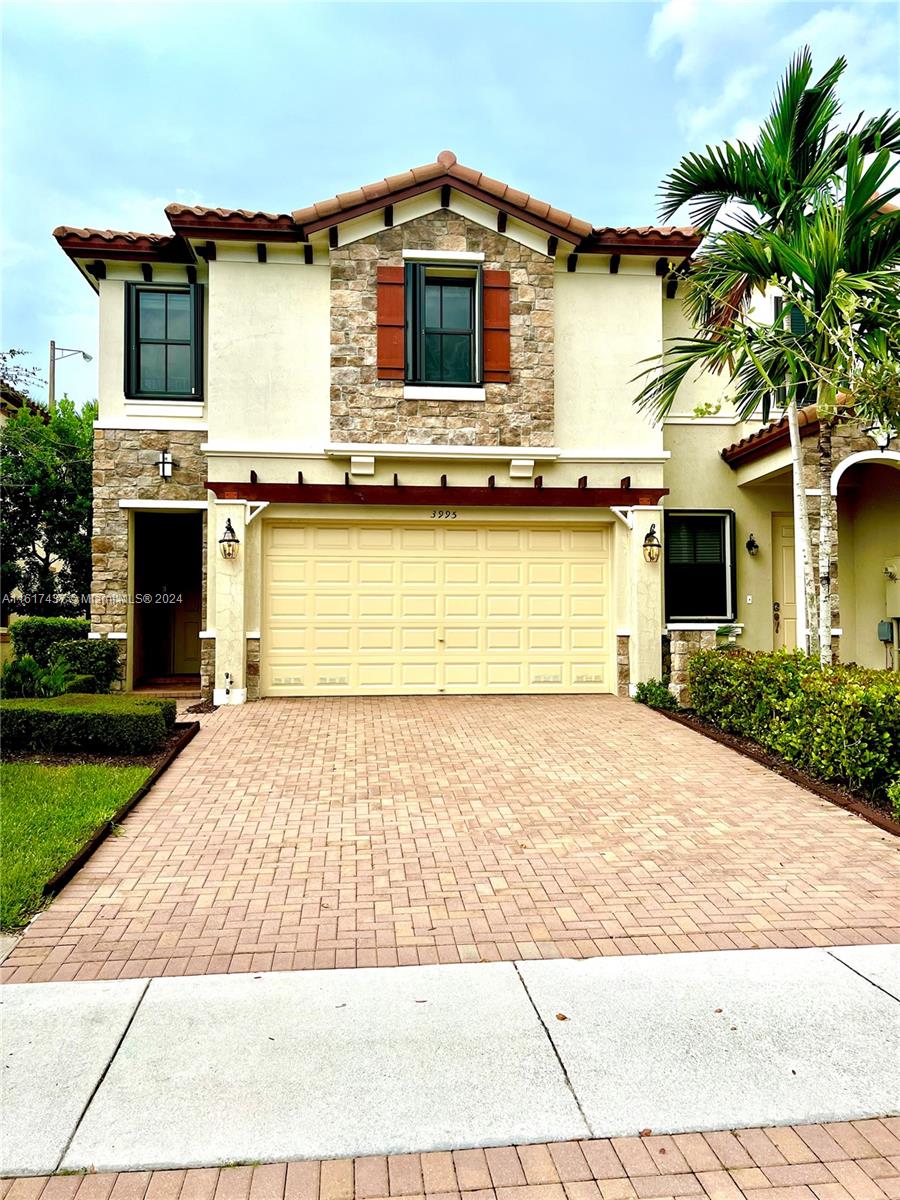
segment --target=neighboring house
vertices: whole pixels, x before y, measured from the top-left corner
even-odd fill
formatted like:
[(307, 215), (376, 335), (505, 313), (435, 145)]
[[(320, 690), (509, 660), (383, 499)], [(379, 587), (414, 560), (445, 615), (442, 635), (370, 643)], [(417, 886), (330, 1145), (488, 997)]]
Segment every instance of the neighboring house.
[[(732, 621), (743, 628), (742, 645), (792, 644), (791, 494), (780, 433), (757, 435), (727, 416), (678, 418), (656, 427), (632, 405), (639, 365), (684, 327), (677, 280), (701, 240), (692, 227), (596, 227), (457, 163), (447, 150), (433, 163), (288, 214), (168, 206), (169, 235), (59, 228), (54, 236), (100, 295), (100, 394), (95, 446), (93, 629), (126, 643), (126, 686), (197, 678), (223, 704), (263, 696), (419, 693), (620, 693), (663, 670), (663, 644), (671, 639), (673, 670), (700, 635)], [(888, 557), (900, 554), (900, 478), (871, 442), (840, 479), (839, 507), (856, 563), (853, 621), (844, 617), (843, 656), (878, 665)], [(685, 409), (722, 402), (718, 382), (703, 378), (683, 398)], [(754, 557), (744, 547), (751, 533), (760, 547)]]

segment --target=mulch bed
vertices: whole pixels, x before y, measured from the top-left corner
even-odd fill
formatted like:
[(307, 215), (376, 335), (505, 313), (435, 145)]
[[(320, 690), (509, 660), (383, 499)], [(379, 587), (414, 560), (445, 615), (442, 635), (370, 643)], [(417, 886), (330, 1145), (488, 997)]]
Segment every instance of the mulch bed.
[(725, 732), (692, 712), (655, 709), (660, 714), (738, 752), (811, 792), (859, 816), (882, 829), (900, 836), (900, 823), (893, 818), (886, 798), (862, 797), (836, 784), (825, 782), (794, 766), (745, 737)]

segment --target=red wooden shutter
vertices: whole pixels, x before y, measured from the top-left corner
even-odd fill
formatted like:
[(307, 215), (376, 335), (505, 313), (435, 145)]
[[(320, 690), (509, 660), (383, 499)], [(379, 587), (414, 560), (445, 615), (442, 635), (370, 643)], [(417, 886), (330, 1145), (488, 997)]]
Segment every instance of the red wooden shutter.
[(404, 267), (378, 266), (377, 271), (377, 378), (382, 379), (403, 379), (405, 374), (405, 354), (404, 331), (405, 320), (404, 301)]
[(485, 382), (510, 382), (510, 272), (501, 270), (483, 270), (483, 373)]

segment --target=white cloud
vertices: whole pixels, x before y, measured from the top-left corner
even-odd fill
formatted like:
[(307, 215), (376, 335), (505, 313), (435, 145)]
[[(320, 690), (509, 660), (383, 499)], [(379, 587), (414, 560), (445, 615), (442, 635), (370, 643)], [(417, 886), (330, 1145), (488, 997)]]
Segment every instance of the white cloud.
[(874, 113), (896, 104), (900, 88), (900, 11), (891, 3), (856, 1), (820, 5), (782, 0), (667, 0), (655, 11), (648, 34), (648, 50), (655, 59), (675, 54), (673, 72), (677, 85), (675, 108), (687, 149), (706, 142), (753, 137), (770, 104), (775, 85), (792, 55), (804, 44), (811, 46), (816, 72), (821, 73), (843, 52), (849, 61), (840, 86), (846, 120), (863, 111)]

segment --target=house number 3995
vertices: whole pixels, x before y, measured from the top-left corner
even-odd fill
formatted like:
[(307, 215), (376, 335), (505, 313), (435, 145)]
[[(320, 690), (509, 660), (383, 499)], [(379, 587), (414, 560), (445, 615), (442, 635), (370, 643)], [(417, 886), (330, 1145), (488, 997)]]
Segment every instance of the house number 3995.
[(454, 510), (437, 509), (432, 511), (432, 519), (442, 520), (452, 520), (457, 519), (457, 512)]

